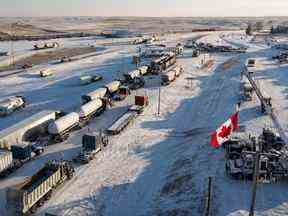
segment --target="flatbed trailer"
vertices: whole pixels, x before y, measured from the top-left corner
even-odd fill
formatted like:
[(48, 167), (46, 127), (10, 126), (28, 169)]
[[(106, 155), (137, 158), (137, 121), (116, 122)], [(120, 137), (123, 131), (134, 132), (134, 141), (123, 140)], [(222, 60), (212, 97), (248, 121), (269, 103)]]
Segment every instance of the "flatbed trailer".
[(125, 113), (119, 118), (107, 129), (107, 133), (111, 135), (115, 135), (120, 133), (125, 127), (127, 127), (130, 122), (135, 119), (138, 114), (137, 111), (129, 111), (129, 110)]

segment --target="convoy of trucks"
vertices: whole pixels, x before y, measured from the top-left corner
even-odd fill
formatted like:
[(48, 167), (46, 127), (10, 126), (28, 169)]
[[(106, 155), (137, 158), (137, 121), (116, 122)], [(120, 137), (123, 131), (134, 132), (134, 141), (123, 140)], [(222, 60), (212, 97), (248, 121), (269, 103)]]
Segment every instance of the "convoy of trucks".
[(162, 85), (168, 85), (172, 82), (178, 77), (180, 76), (180, 75), (183, 71), (183, 70), (182, 66), (178, 66), (177, 64), (177, 66), (165, 73), (161, 75), (162, 83)]
[[(109, 100), (121, 100), (127, 97), (130, 93), (130, 89), (135, 89), (141, 87), (145, 84), (143, 76), (152, 71), (150, 66), (142, 66), (124, 75), (124, 81), (115, 80), (81, 97), (82, 105), (79, 112), (64, 113), (60, 111), (46, 110), (33, 115), (6, 129), (0, 131), (0, 177), (5, 177), (16, 169), (20, 167), (26, 162), (40, 155), (44, 152), (44, 148), (48, 142), (61, 142), (67, 139), (72, 130), (80, 128), (86, 125), (91, 119), (105, 111)], [(67, 161), (50, 161), (34, 175), (20, 184), (12, 187), (9, 187), (7, 191), (7, 207), (8, 215), (24, 215), (32, 213), (48, 199), (55, 188), (67, 180), (72, 178), (74, 171), (72, 164)], [(96, 154), (108, 145), (108, 135), (96, 132), (92, 133), (89, 132), (82, 137), (82, 145), (80, 154), (73, 161), (75, 162), (88, 163), (95, 158)], [(106, 130), (107, 134), (113, 135), (119, 133), (149, 105), (148, 96), (135, 96), (135, 104), (132, 106)], [(16, 96), (4, 101), (0, 102), (0, 114), (9, 114), (18, 108), (25, 106), (25, 99), (20, 96)], [(161, 60), (158, 66), (164, 69), (176, 62), (175, 54), (169, 53)], [(41, 77), (53, 75), (53, 71), (49, 69), (40, 72)], [(179, 76), (183, 69), (177, 66), (172, 70), (175, 77)], [(83, 80), (83, 84), (93, 82), (93, 77), (88, 77)], [(44, 144), (41, 139), (47, 137), (49, 141)], [(154, 70), (158, 65), (153, 65)], [(42, 49), (39, 45), (37, 49)]]

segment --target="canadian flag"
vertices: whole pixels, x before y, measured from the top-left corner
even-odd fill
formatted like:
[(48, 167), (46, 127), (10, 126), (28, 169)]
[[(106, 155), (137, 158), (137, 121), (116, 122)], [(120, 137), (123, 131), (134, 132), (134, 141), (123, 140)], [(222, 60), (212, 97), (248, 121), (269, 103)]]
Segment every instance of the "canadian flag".
[(210, 142), (213, 147), (218, 148), (225, 142), (229, 139), (232, 133), (237, 129), (238, 129), (238, 116), (239, 112), (237, 112), (231, 116), (228, 120), (219, 127), (216, 131), (212, 133), (211, 138), (211, 142)]

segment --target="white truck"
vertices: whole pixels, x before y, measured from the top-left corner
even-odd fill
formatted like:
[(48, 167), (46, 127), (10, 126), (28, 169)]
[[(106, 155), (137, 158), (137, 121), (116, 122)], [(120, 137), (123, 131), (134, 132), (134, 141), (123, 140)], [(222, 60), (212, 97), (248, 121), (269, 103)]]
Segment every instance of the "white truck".
[(40, 75), (41, 77), (45, 77), (52, 76), (54, 73), (55, 72), (51, 69), (44, 69), (40, 71)]
[(61, 142), (67, 139), (68, 139), (70, 131), (76, 128), (77, 127), (79, 127), (80, 121), (79, 114), (74, 112), (72, 112), (50, 123), (48, 127), (48, 132), (52, 137), (52, 139), (56, 142)]
[(25, 103), (25, 98), (21, 96), (14, 96), (7, 98), (1, 101), (0, 102), (0, 116), (6, 116), (12, 113), (18, 109), (23, 108), (25, 107), (26, 101)]
[(28, 118), (23, 120), (12, 126), (1, 131), (0, 132), (0, 148), (5, 148), (10, 149), (11, 145), (24, 141), (34, 141), (40, 136), (47, 133), (47, 128), (49, 124), (50, 123), (55, 120), (60, 113), (59, 111), (47, 110), (45, 110), (35, 114)]

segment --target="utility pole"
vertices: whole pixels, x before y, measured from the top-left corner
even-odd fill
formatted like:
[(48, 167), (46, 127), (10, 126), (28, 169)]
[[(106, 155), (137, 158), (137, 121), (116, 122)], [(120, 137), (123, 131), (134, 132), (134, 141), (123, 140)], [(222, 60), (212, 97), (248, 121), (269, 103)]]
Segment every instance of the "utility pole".
[(254, 216), (254, 211), (256, 202), (256, 198), (257, 186), (258, 181), (259, 167), (260, 153), (258, 150), (254, 156), (254, 163), (253, 180), (252, 193), (252, 197), (250, 209), (249, 216)]
[(161, 83), (160, 83), (158, 95), (158, 117), (160, 115), (160, 111), (161, 101)]

